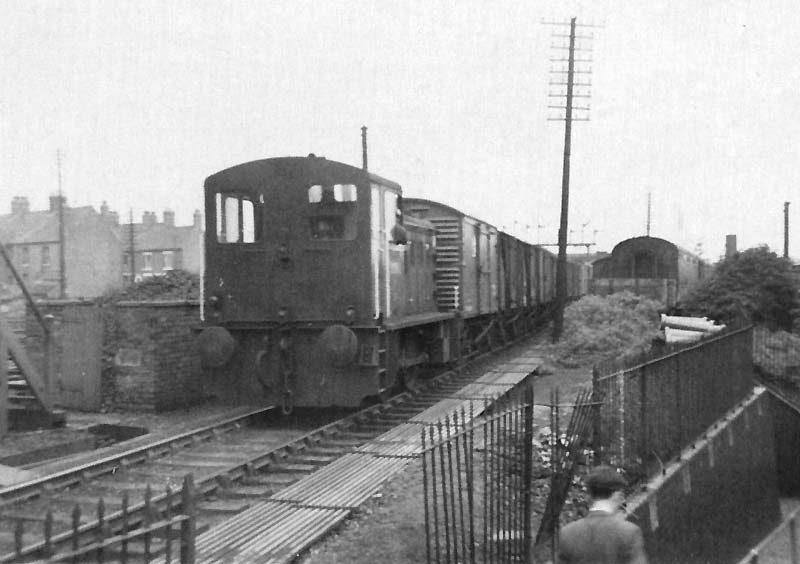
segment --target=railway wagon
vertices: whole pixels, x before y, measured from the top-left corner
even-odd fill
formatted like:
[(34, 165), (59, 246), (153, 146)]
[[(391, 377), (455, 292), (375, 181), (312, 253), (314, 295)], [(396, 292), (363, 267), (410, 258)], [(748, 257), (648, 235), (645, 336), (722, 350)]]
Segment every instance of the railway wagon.
[[(405, 218), (411, 216), (429, 221), (436, 227), (436, 280), (437, 302), (440, 311), (456, 311), (463, 322), (461, 350), (468, 350), (478, 336), (486, 334), (487, 327), (537, 315), (555, 299), (555, 276), (557, 257), (544, 249), (521, 241), (491, 225), (444, 204), (421, 198), (404, 198), (402, 204)], [(574, 295), (581, 290), (576, 284), (569, 294)], [(568, 269), (576, 269), (579, 265), (568, 264)]]
[(204, 287), (204, 328), (199, 338), (208, 391), (220, 400), (235, 403), (282, 405), (286, 412), (297, 406), (312, 407), (333, 406), (354, 407), (380, 400), (400, 387), (410, 386), (423, 366), (449, 364), (515, 330), (514, 323), (553, 295), (553, 290), (541, 286), (530, 273), (555, 271), (552, 255), (499, 232), (497, 228), (441, 204), (429, 202), (432, 214), (419, 209), (420, 200), (402, 200), (400, 185), (362, 169), (313, 155), (266, 159), (238, 165), (211, 175), (205, 182), (206, 233)]
[(660, 300), (669, 306), (674, 305), (700, 281), (709, 275), (709, 266), (703, 259), (669, 241), (656, 237), (642, 236), (623, 240), (612, 249), (611, 255), (595, 262), (593, 270), (593, 292), (600, 294), (611, 293), (625, 289)]

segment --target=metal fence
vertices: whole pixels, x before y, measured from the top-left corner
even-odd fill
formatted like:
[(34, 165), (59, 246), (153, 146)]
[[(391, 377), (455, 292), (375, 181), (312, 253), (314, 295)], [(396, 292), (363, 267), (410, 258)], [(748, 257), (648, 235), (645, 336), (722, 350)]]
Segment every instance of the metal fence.
[(0, 562), (31, 562), (34, 557), (37, 563), (54, 563), (111, 562), (125, 564), (129, 562), (150, 562), (156, 558), (165, 563), (193, 564), (195, 560), (195, 541), (196, 529), (194, 505), (194, 488), (192, 476), (187, 474), (180, 491), (174, 495), (167, 489), (164, 508), (159, 509), (153, 501), (150, 488), (146, 492), (144, 502), (135, 508), (142, 509), (134, 514), (126, 492), (123, 496), (121, 513), (113, 516), (107, 515), (104, 502), (100, 498), (96, 510), (96, 521), (88, 524), (82, 521), (80, 506), (76, 504), (72, 514), (71, 525), (68, 530), (58, 534), (54, 532), (54, 514), (49, 510), (45, 516), (41, 543), (23, 548), (24, 526), (22, 520), (18, 521), (15, 532), (16, 546), (15, 555)]
[[(550, 425), (551, 429), (550, 450), (550, 485), (546, 503), (536, 537), (535, 545), (538, 549), (549, 541), (552, 549), (552, 557), (554, 561), (556, 544), (552, 541), (557, 537), (561, 513), (570, 490), (583, 449), (587, 444), (591, 431), (595, 409), (599, 407), (600, 403), (594, 401), (592, 388), (579, 390), (574, 404), (561, 404), (559, 391), (557, 387), (551, 391), (550, 404)], [(561, 410), (566, 407), (572, 410), (564, 434), (560, 430)]]
[(739, 564), (800, 564), (800, 554), (798, 550), (798, 537), (797, 522), (800, 518), (800, 507), (791, 512), (773, 532), (753, 549)]
[(461, 563), (530, 562), (532, 546), (531, 521), (531, 484), (533, 449), (533, 391), (529, 388), (523, 401), (494, 407), (491, 413), (478, 422), (463, 412), (422, 429), (422, 462), (428, 563)]
[(657, 359), (605, 376), (595, 373), (593, 384), (596, 396), (602, 401), (595, 427), (595, 451), (600, 460), (623, 467), (635, 477), (639, 474), (652, 475), (668, 460), (678, 455), (715, 421), (751, 393), (753, 382), (752, 345), (752, 326), (723, 334)]
[(770, 375), (794, 380), (795, 384), (800, 384), (800, 335), (790, 333), (783, 331), (772, 331), (765, 327), (758, 326), (753, 330), (753, 362), (765, 373)]

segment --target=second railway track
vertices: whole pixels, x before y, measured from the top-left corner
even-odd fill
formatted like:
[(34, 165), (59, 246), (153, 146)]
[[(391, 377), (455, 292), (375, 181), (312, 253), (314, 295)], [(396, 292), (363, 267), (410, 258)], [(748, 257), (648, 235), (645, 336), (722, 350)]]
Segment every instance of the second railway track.
[[(250, 410), (214, 424), (151, 442), (140, 441), (133, 448), (111, 447), (95, 459), (28, 482), (0, 490), (0, 562), (14, 562), (39, 556), (45, 547), (45, 527), (51, 527), (51, 551), (73, 541), (74, 512), (79, 508), (81, 534), (88, 540), (94, 537), (101, 526), (114, 531), (126, 520), (127, 526), (141, 521), (145, 497), (150, 497), (150, 508), (161, 511), (168, 505), (179, 506), (181, 481), (186, 474), (192, 474), (197, 488), (197, 525), (200, 533), (263, 500), (411, 418), (445, 398), (451, 397), (481, 374), (474, 364), (459, 371), (450, 371), (438, 376), (416, 394), (406, 393), (308, 432), (259, 428), (253, 424), (270, 408)], [(102, 498), (105, 513), (98, 519), (97, 506)], [(482, 364), (498, 360), (490, 357), (477, 362)]]

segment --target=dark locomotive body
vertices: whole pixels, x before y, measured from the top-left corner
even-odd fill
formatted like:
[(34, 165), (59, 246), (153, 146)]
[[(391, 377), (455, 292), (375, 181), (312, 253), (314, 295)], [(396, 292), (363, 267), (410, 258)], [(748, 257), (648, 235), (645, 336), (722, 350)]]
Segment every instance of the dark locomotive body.
[[(356, 406), (379, 399), (413, 380), (421, 367), (447, 364), (523, 329), (554, 298), (555, 256), (444, 205), (422, 200), (401, 200), (401, 186), (358, 168), (315, 156), (267, 159), (239, 165), (213, 175), (206, 180), (206, 262), (204, 278), (204, 330), (199, 339), (212, 393), (222, 400), (238, 403), (292, 406)], [(570, 295), (584, 294), (587, 273), (581, 265), (569, 264)]]

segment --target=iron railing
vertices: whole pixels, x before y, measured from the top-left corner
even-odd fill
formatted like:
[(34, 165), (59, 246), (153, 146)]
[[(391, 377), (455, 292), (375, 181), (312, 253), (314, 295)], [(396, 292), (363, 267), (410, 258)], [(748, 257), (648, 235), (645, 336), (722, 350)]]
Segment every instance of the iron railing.
[[(593, 400), (593, 392), (591, 388), (579, 390), (574, 404), (560, 404), (560, 394), (557, 387), (551, 391), (550, 404), (550, 425), (551, 429), (550, 448), (550, 486), (545, 507), (536, 537), (535, 546), (540, 547), (550, 541), (553, 552), (552, 557), (555, 562), (555, 551), (561, 513), (573, 482), (578, 464), (582, 458), (582, 449), (587, 446), (592, 427), (594, 410), (601, 405)], [(566, 407), (572, 410), (564, 434), (560, 430), (561, 409)]]
[[(30, 562), (33, 556), (38, 564), (95, 562), (99, 563), (110, 562), (125, 564), (129, 562), (150, 562), (156, 558), (165, 563), (193, 564), (195, 560), (196, 532), (195, 509), (195, 491), (192, 475), (186, 475), (180, 493), (175, 495), (167, 488), (165, 506), (161, 509), (154, 503), (149, 485), (140, 511), (133, 513), (126, 491), (121, 501), (121, 519), (113, 531), (110, 527), (105, 503), (102, 497), (98, 502), (96, 510), (96, 521), (89, 526), (83, 523), (80, 506), (76, 504), (72, 512), (71, 525), (67, 531), (56, 532), (53, 511), (48, 511), (45, 515), (42, 528), (42, 541), (34, 545), (34, 550), (25, 547), (23, 540), (25, 533), (23, 519), (18, 520), (14, 533), (16, 546), (15, 554), (8, 558), (1, 558), (0, 562), (17, 563)], [(61, 551), (56, 547), (70, 547)]]
[(427, 563), (461, 563), (530, 562), (532, 547), (531, 522), (531, 486), (533, 451), (533, 391), (528, 387), (524, 401), (495, 406), (490, 414), (477, 423), (464, 412), (422, 429), (422, 460)]
[(595, 425), (595, 453), (601, 461), (623, 467), (635, 478), (637, 474), (652, 475), (668, 460), (678, 455), (714, 422), (746, 397), (753, 387), (752, 326), (726, 333), (651, 361), (605, 376), (595, 374), (593, 385), (596, 397), (602, 401)]

